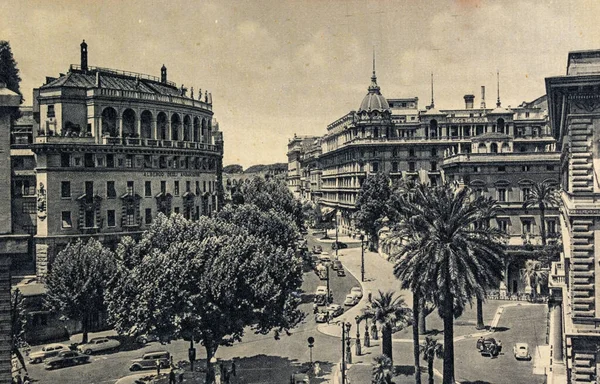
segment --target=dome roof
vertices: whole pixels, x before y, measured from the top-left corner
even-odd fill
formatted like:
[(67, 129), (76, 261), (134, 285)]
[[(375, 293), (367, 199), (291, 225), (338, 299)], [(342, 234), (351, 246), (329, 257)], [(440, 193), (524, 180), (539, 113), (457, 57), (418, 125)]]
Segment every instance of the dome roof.
[(390, 108), (388, 103), (384, 96), (380, 93), (380, 88), (377, 84), (376, 79), (375, 69), (371, 78), (371, 83), (368, 89), (368, 94), (364, 97), (358, 110), (359, 113), (363, 111), (371, 112), (372, 111), (377, 111), (381, 112), (385, 111), (389, 111)]

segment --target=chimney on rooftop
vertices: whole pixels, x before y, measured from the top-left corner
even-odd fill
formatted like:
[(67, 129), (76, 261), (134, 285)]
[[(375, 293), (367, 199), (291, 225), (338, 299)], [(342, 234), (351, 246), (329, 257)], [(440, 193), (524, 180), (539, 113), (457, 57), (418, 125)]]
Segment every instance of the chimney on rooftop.
[(161, 68), (161, 81), (162, 83), (166, 83), (167, 81), (167, 69), (165, 65), (163, 63), (163, 66)]
[(486, 108), (485, 97), (485, 86), (481, 86), (481, 88), (482, 98), (480, 107), (481, 109), (485, 109)]
[(84, 39), (83, 41), (80, 45), (81, 57), (81, 61), (80, 65), (82, 71), (87, 71), (88, 69), (88, 60), (87, 53), (88, 55), (87, 46)]
[(474, 104), (474, 100), (475, 96), (471, 94), (466, 94), (468, 95), (464, 95), (465, 105), (465, 109), (473, 109)]

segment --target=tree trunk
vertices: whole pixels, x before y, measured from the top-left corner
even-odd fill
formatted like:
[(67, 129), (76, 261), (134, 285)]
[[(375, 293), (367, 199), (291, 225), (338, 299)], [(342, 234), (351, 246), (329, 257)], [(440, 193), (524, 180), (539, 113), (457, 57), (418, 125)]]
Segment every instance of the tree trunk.
[(428, 365), (428, 370), (429, 384), (434, 384), (434, 373), (433, 366), (434, 360), (433, 355), (427, 358), (429, 359), (427, 361)]
[(392, 362), (392, 366), (393, 366), (393, 362), (392, 341), (392, 331), (391, 326), (390, 326), (386, 324), (382, 326), (382, 354), (383, 354), (389, 357)]
[(212, 344), (213, 343), (206, 343), (205, 347), (207, 359), (206, 357), (206, 365), (207, 365), (205, 381), (206, 384), (214, 384), (215, 382), (215, 373), (213, 364), (211, 361), (214, 356), (216, 352), (216, 347), (213, 351)]
[(543, 203), (540, 203), (539, 207), (540, 209), (540, 216), (541, 224), (540, 228), (541, 228), (540, 234), (541, 232), (542, 245), (545, 246), (547, 245), (546, 231), (545, 222), (545, 207)]
[(444, 345), (443, 374), (443, 384), (455, 384), (454, 375), (454, 360), (453, 337), (453, 322), (454, 318), (453, 313), (453, 304), (451, 299), (448, 303), (445, 304), (446, 307), (443, 321), (444, 325)]
[(84, 344), (88, 342), (88, 336), (89, 324), (88, 315), (87, 313), (83, 315), (82, 322), (82, 343)]
[(420, 359), (419, 334), (419, 330), (417, 324), (420, 319), (420, 307), (421, 299), (420, 301), (416, 292), (413, 295), (413, 351), (414, 355), (415, 375), (415, 384), (421, 384)]
[(483, 301), (481, 298), (477, 297), (476, 301), (477, 319), (477, 329), (484, 329), (485, 327), (483, 317)]
[(426, 322), (426, 317), (428, 314), (426, 310), (426, 302), (424, 299), (420, 299), (419, 302), (418, 326), (418, 332), (421, 334), (425, 334), (427, 333)]

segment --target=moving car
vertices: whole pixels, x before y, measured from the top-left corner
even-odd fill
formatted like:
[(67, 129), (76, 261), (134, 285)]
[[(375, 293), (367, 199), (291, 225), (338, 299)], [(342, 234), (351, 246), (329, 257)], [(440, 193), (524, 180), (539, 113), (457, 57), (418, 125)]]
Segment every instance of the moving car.
[(314, 302), (319, 306), (326, 305), (327, 301), (327, 299), (326, 294), (322, 293), (318, 294), (316, 294), (314, 298)]
[(348, 245), (345, 243), (338, 241), (332, 243), (332, 248), (333, 250), (338, 249), (343, 249), (348, 248)]
[(344, 310), (340, 305), (336, 304), (331, 304), (327, 307), (327, 311), (329, 315), (331, 318), (336, 317), (342, 314), (343, 314)]
[(140, 344), (144, 344), (144, 345), (150, 342), (159, 341), (159, 337), (157, 335), (151, 334), (142, 334), (136, 337), (136, 342)]
[(315, 254), (320, 254), (322, 251), (322, 247), (318, 245), (314, 246), (313, 247), (313, 251), (311, 251)]
[(343, 304), (346, 306), (353, 306), (357, 304), (359, 300), (357, 297), (351, 294), (347, 294)]
[(327, 287), (325, 286), (319, 286), (316, 288), (315, 295), (317, 295), (322, 294), (327, 295)]
[(117, 340), (111, 339), (104, 337), (94, 338), (90, 339), (88, 343), (79, 345), (77, 348), (79, 351), (89, 355), (96, 352), (108, 350), (112, 350), (117, 348), (120, 346), (120, 342)]
[(45, 369), (52, 369), (81, 364), (90, 362), (90, 357), (75, 351), (68, 350), (60, 352), (54, 357), (47, 359), (44, 365)]
[(322, 252), (319, 256), (319, 260), (322, 262), (330, 262), (331, 260), (330, 256), (328, 252)]
[(496, 340), (490, 337), (484, 338), (483, 337), (477, 340), (477, 348), (482, 356), (497, 356), (499, 352), (498, 344)]
[(328, 321), (329, 315), (327, 312), (319, 312), (315, 314), (315, 321), (318, 323), (324, 323)]
[(342, 277), (346, 276), (345, 272), (343, 268), (336, 270), (337, 276)]
[(531, 360), (531, 356), (529, 352), (529, 348), (527, 343), (516, 343), (514, 346), (513, 350), (515, 359), (520, 360)]
[(350, 294), (351, 294), (358, 298), (359, 299), (361, 299), (363, 296), (362, 288), (357, 286), (352, 288), (351, 289)]
[(29, 354), (29, 359), (32, 364), (40, 363), (44, 360), (58, 355), (61, 351), (70, 351), (69, 347), (63, 344), (50, 344), (45, 346), (39, 351), (33, 352)]
[(332, 264), (332, 269), (337, 271), (338, 270), (343, 268), (342, 262), (338, 260), (334, 260)]
[(167, 351), (155, 351), (153, 352), (149, 352), (144, 354), (141, 358), (133, 360), (131, 366), (128, 368), (132, 371), (138, 371), (144, 369), (156, 369), (156, 361), (159, 360), (162, 368), (167, 368), (170, 364), (170, 353)]

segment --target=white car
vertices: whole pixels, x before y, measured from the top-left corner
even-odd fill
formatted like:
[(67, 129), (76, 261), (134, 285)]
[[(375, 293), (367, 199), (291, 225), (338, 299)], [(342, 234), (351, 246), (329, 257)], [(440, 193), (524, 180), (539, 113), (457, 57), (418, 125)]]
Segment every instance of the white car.
[(330, 304), (326, 309), (328, 313), (330, 318), (336, 317), (342, 314), (343, 314), (344, 310), (340, 305), (336, 304)]
[(350, 292), (350, 294), (354, 295), (357, 299), (361, 299), (363, 297), (363, 293), (361, 287), (353, 287)]
[(319, 294), (326, 295), (328, 294), (326, 286), (318, 286), (316, 290), (315, 295), (321, 295)]
[(331, 261), (331, 257), (330, 257), (329, 253), (325, 252), (322, 252), (322, 253), (318, 255), (318, 259), (322, 262), (329, 262)]
[(516, 343), (513, 349), (515, 359), (520, 360), (531, 360), (531, 356), (529, 352), (528, 344), (526, 343)]
[(97, 338), (92, 338), (88, 343), (79, 345), (78, 350), (85, 354), (89, 355), (96, 352), (108, 350), (112, 350), (117, 348), (120, 346), (120, 342), (117, 340), (111, 339), (104, 337)]
[(357, 304), (359, 300), (356, 296), (352, 294), (351, 294), (346, 295), (346, 296), (343, 304), (346, 306), (353, 306)]
[(63, 344), (50, 344), (43, 347), (40, 351), (32, 352), (29, 355), (29, 359), (32, 364), (40, 363), (44, 360), (48, 358), (57, 356), (60, 352), (65, 351), (70, 351), (69, 347)]

